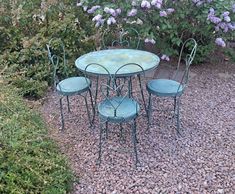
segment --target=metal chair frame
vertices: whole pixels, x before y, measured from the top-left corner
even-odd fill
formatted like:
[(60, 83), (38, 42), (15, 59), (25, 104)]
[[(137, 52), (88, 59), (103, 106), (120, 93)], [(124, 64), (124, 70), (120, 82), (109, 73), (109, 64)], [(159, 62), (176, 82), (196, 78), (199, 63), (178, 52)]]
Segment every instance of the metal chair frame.
[[(114, 75), (111, 75), (107, 69), (101, 65), (96, 63), (92, 63), (92, 64), (87, 65), (86, 70), (91, 66), (93, 65), (98, 66), (104, 69), (107, 73), (107, 83), (103, 84), (101, 84), (99, 90), (100, 88), (101, 94), (106, 98), (97, 105), (102, 107), (102, 103), (109, 103), (113, 110), (113, 116), (109, 117), (104, 117), (98, 110), (100, 127), (99, 148), (98, 164), (100, 165), (101, 163), (102, 147), (102, 136), (105, 131), (106, 137), (107, 139), (108, 137), (108, 123), (116, 123), (120, 124), (120, 131), (121, 135), (120, 138), (123, 139), (123, 128), (122, 123), (124, 123), (132, 121), (132, 129), (131, 131), (135, 157), (135, 166), (139, 163), (136, 144), (137, 144), (136, 125), (136, 118), (138, 117), (140, 108), (138, 103), (132, 98), (131, 97), (131, 79), (128, 80), (128, 84), (126, 81), (121, 84), (117, 83), (117, 79), (120, 78), (118, 74), (122, 69), (129, 65), (135, 65), (137, 66), (144, 72), (141, 66), (137, 64), (133, 63), (129, 63), (122, 66), (117, 70), (116, 71)], [(117, 111), (121, 109), (118, 109), (125, 100), (129, 101), (135, 104), (136, 108), (135, 113), (133, 116), (125, 118), (126, 117), (118, 117), (117, 112)], [(124, 86), (126, 83), (128, 88), (124, 95), (123, 92)], [(111, 95), (111, 91), (113, 91), (115, 95), (111, 96)], [(98, 89), (96, 88), (95, 96), (97, 93)], [(115, 106), (112, 102), (116, 102)], [(103, 124), (105, 124), (105, 128), (103, 128)]]
[[(66, 90), (66, 88), (62, 88), (60, 84), (58, 84), (59, 82), (59, 80), (57, 76), (57, 72), (58, 66), (60, 63), (61, 60), (66, 74), (67, 72), (67, 62), (65, 52), (65, 48), (63, 43), (61, 39), (52, 38), (46, 46), (47, 48), (49, 60), (50, 62), (53, 66), (53, 76), (54, 86), (54, 90), (57, 90), (57, 86), (59, 87), (60, 91), (64, 91)], [(85, 88), (81, 90), (77, 90), (77, 91), (71, 94), (68, 93), (68, 94), (61, 92), (59, 93), (61, 94), (60, 97), (59, 101), (60, 107), (61, 123), (62, 127), (61, 128), (63, 132), (64, 128), (64, 124), (65, 126), (63, 110), (63, 105), (62, 101), (63, 97), (66, 97), (67, 102), (68, 112), (71, 112), (69, 98), (69, 96), (76, 95), (78, 95), (84, 98), (86, 108), (87, 112), (88, 119), (91, 127), (92, 125), (92, 121), (90, 113), (88, 106), (87, 96), (88, 92), (90, 97), (91, 103), (92, 108), (93, 106), (93, 101), (91, 92), (90, 88), (91, 84), (91, 81), (87, 78), (86, 77), (86, 82), (89, 87), (85, 87)], [(53, 40), (57, 40), (60, 42), (60, 46), (62, 49), (62, 57), (60, 57), (54, 54), (52, 54), (51, 49), (51, 44)], [(68, 74), (65, 76), (68, 77)]]
[[(111, 47), (111, 48), (115, 48), (115, 46), (119, 46), (123, 48), (130, 48), (133, 41), (132, 39), (135, 38), (133, 39), (137, 40), (137, 43), (135, 43), (133, 49), (138, 49), (140, 44), (140, 38), (139, 34), (137, 30), (133, 28), (127, 28), (125, 29), (121, 29), (121, 31), (119, 33), (118, 37), (114, 37), (114, 39), (111, 43), (111, 45), (107, 45), (106, 44), (105, 39), (106, 35), (110, 33), (110, 29), (107, 29), (102, 35), (102, 45), (104, 49), (107, 49)], [(134, 37), (128, 36), (132, 33), (134, 33), (135, 36)]]
[[(192, 42), (191, 43), (193, 47), (192, 48), (190, 54), (187, 54), (185, 58), (185, 68), (183, 74), (176, 92), (175, 93), (174, 97), (173, 95), (174, 101), (174, 113), (173, 118), (175, 118), (176, 117), (177, 133), (180, 134), (180, 116), (179, 118), (180, 110), (180, 102), (182, 94), (183, 94), (188, 82), (189, 76), (189, 68), (192, 63), (196, 53), (197, 46), (197, 42), (192, 38), (188, 38), (183, 44), (181, 48), (180, 53), (178, 60), (176, 71), (176, 72), (171, 79), (171, 80), (175, 80), (179, 74), (180, 64), (181, 64), (183, 52), (188, 43)], [(147, 89), (149, 93), (148, 104), (148, 109), (147, 113), (148, 121), (148, 129), (149, 127), (151, 118), (152, 108), (152, 95), (159, 96), (155, 93), (151, 92)], [(179, 91), (182, 90), (182, 92)]]

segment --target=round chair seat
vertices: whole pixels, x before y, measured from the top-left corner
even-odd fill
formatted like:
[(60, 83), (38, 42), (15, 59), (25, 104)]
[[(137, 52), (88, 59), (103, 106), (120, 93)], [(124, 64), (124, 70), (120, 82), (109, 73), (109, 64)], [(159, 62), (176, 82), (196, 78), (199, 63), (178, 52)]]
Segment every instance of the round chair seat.
[(176, 81), (167, 79), (154, 79), (156, 80), (152, 80), (147, 83), (147, 89), (149, 93), (159, 96), (180, 96), (182, 94), (183, 90), (182, 84), (181, 86), (180, 83)]
[[(134, 100), (130, 98), (126, 97), (123, 99), (124, 98), (120, 96), (118, 97), (114, 97), (110, 99), (107, 99), (98, 104), (98, 109), (99, 115), (101, 119), (113, 122), (122, 122), (131, 120), (135, 118), (138, 114), (140, 110), (140, 107), (138, 103)], [(115, 107), (116, 109), (116, 117), (115, 114)]]
[(57, 90), (60, 94), (68, 96), (70, 95), (79, 94), (84, 92), (88, 90), (91, 83), (91, 82), (88, 78), (82, 77), (69, 77), (71, 78), (67, 78), (59, 82), (56, 87)]

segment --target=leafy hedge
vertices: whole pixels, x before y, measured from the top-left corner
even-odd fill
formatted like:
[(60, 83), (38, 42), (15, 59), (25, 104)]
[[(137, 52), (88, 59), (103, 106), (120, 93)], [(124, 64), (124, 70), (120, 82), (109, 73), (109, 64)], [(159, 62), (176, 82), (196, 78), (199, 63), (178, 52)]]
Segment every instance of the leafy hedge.
[(84, 15), (82, 11), (76, 9), (75, 2), (67, 1), (58, 1), (52, 0), (48, 1), (34, 0), (18, 0), (16, 1), (0, 0), (1, 4), (0, 13), (0, 68), (7, 79), (20, 89), (24, 96), (38, 97), (42, 97), (47, 89), (52, 83), (52, 68), (47, 57), (46, 45), (51, 38), (61, 38), (64, 42), (67, 53), (67, 58), (69, 62), (69, 75), (73, 75), (77, 74), (74, 62), (76, 58), (85, 53), (95, 49), (95, 45), (93, 35), (95, 32), (88, 17)]
[(5, 194), (10, 193), (15, 194), (22, 193), (40, 193), (61, 194), (69, 191), (73, 178), (73, 176), (68, 166), (64, 157), (59, 153), (58, 149), (53, 142), (49, 139), (45, 125), (39, 115), (28, 109), (12, 87), (10, 87), (0, 82), (0, 192)]

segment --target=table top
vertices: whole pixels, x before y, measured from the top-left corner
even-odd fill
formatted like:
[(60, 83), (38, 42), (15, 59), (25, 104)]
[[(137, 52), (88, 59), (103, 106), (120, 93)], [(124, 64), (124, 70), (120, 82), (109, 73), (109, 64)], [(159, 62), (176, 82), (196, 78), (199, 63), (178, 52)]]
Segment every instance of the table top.
[(103, 68), (97, 65), (92, 65), (87, 67), (87, 65), (91, 64), (92, 63), (97, 63), (106, 68), (110, 74), (110, 75), (114, 75), (119, 68), (124, 65), (130, 63), (135, 63), (139, 65), (143, 68), (143, 70), (139, 67), (136, 65), (129, 65), (117, 72), (117, 75), (128, 76), (129, 76), (142, 73), (143, 71), (147, 71), (153, 69), (157, 67), (160, 61), (159, 57), (156, 55), (152, 53), (146, 51), (130, 49), (110, 49), (108, 50), (103, 50), (91, 52), (81, 56), (80, 57), (76, 59), (75, 64), (78, 69), (84, 72), (86, 70), (87, 73), (98, 75), (108, 75), (107, 71)]

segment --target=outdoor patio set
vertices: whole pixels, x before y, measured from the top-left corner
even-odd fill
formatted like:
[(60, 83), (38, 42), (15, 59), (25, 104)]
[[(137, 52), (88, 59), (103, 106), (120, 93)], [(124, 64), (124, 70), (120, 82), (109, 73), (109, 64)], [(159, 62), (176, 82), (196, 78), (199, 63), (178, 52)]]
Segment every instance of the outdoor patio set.
[[(70, 108), (69, 97), (75, 95), (81, 96), (84, 99), (88, 118), (91, 127), (96, 128), (94, 121), (98, 116), (100, 127), (98, 164), (102, 163), (101, 162), (103, 134), (108, 138), (109, 129), (107, 124), (112, 123), (120, 125), (120, 139), (123, 140), (123, 123), (131, 123), (131, 135), (134, 149), (135, 159), (135, 165), (139, 164), (137, 150), (137, 144), (136, 119), (140, 114), (141, 108), (145, 112), (146, 118), (148, 124), (147, 131), (150, 125), (153, 106), (152, 97), (169, 97), (174, 100), (173, 109), (173, 117), (176, 121), (176, 128), (179, 135), (180, 133), (180, 120), (179, 116), (180, 100), (187, 84), (189, 73), (189, 68), (193, 60), (196, 53), (197, 44), (195, 40), (191, 38), (187, 39), (182, 45), (175, 74), (171, 79), (156, 79), (148, 80), (146, 86), (143, 86), (142, 80), (147, 72), (151, 71), (158, 67), (160, 59), (156, 54), (141, 50), (138, 50), (140, 39), (135, 29), (127, 29), (121, 31), (116, 39), (112, 40), (107, 47), (105, 41), (105, 36), (110, 33), (104, 33), (102, 40), (104, 49), (88, 53), (77, 58), (75, 62), (76, 67), (84, 76), (71, 77), (58, 81), (57, 70), (59, 65), (63, 65), (66, 69), (67, 64), (64, 43), (59, 39), (51, 39), (47, 46), (49, 59), (54, 68), (53, 74), (54, 82), (54, 86), (56, 90), (60, 95), (60, 108), (62, 131), (65, 130), (65, 124), (62, 98), (66, 97), (68, 109), (70, 113)], [(59, 41), (62, 52), (61, 55), (54, 53), (53, 44), (54, 41)], [(141, 98), (141, 102), (134, 97), (134, 86), (138, 86)], [(184, 66), (181, 78), (177, 80), (181, 63)], [(148, 95), (147, 100), (144, 94), (145, 87), (147, 89)], [(130, 33), (135, 34), (137, 38), (130, 37)], [(101, 95), (101, 100), (98, 101), (97, 95)], [(137, 84), (132, 85), (135, 80)]]

